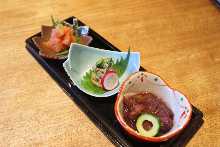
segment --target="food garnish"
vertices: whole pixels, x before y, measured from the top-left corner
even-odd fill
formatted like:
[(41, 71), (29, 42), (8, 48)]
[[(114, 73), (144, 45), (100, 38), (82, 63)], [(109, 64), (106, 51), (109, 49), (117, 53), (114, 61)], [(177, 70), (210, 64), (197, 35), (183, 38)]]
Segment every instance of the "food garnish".
[(106, 90), (109, 91), (115, 89), (115, 86), (116, 88), (119, 83), (118, 78), (118, 77), (117, 73), (113, 70), (108, 70), (110, 71), (107, 71), (104, 75), (101, 80), (102, 87)]
[(106, 90), (113, 90), (118, 84), (118, 78), (117, 74), (113, 68), (112, 67), (114, 63), (113, 59), (111, 58), (101, 58), (96, 62), (96, 66), (93, 69), (91, 75), (91, 81), (93, 84)]
[(86, 72), (81, 81), (81, 86), (93, 93), (100, 94), (102, 94), (108, 91), (115, 89), (119, 84), (119, 79), (123, 74), (126, 69), (127, 68), (130, 55), (130, 50), (129, 48), (128, 53), (125, 59), (123, 58), (122, 57), (114, 62), (113, 58), (109, 57), (103, 57), (98, 60), (93, 68)]
[[(160, 123), (159, 118), (153, 115), (146, 113), (141, 114), (137, 119), (136, 126), (136, 127), (139, 133), (143, 136), (148, 137), (152, 137), (157, 135), (159, 131), (160, 127)], [(145, 124), (147, 125), (144, 125)]]
[(68, 22), (58, 20), (51, 16), (51, 21), (52, 19), (53, 26), (45, 26), (43, 25), (41, 29), (41, 36), (39, 37), (40, 36), (33, 37), (33, 40), (35, 44), (39, 49), (39, 54), (45, 57), (49, 58), (58, 59), (62, 59), (67, 57), (69, 48), (71, 43), (75, 43), (74, 42), (82, 44), (87, 45), (92, 41), (92, 37), (88, 35), (89, 27), (87, 26), (78, 26), (78, 21), (74, 17), (73, 22), (73, 24), (69, 24)]

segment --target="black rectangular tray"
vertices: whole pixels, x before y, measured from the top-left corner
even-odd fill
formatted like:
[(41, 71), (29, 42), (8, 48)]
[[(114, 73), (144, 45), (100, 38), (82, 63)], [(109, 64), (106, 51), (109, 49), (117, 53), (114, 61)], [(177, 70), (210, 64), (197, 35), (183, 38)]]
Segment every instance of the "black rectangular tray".
[[(117, 121), (114, 115), (114, 109), (115, 95), (108, 98), (95, 98), (86, 94), (81, 91), (74, 85), (65, 72), (63, 68), (62, 63), (66, 60), (56, 60), (48, 59), (44, 58), (38, 54), (38, 49), (32, 41), (32, 37), (36, 36), (40, 36), (40, 32), (26, 39), (26, 48), (28, 51), (48, 73), (57, 83), (63, 90), (78, 106), (90, 119), (103, 133), (111, 142), (117, 146), (130, 147), (135, 146), (142, 147), (140, 146), (156, 147), (185, 146), (187, 143), (199, 129), (203, 123), (203, 113), (195, 107), (193, 105), (193, 111), (192, 118), (190, 122), (184, 131), (176, 137), (164, 142), (158, 143), (140, 142), (128, 136), (123, 130)], [(94, 30), (90, 29), (89, 35), (93, 36), (93, 40), (90, 45), (94, 47), (101, 48), (109, 50), (120, 51), (119, 49), (114, 46), (94, 31)], [(72, 19), (75, 17), (71, 17), (65, 20), (72, 24)], [(80, 25), (84, 25), (80, 20), (79, 22)], [(140, 70), (144, 71), (146, 69), (141, 68)]]

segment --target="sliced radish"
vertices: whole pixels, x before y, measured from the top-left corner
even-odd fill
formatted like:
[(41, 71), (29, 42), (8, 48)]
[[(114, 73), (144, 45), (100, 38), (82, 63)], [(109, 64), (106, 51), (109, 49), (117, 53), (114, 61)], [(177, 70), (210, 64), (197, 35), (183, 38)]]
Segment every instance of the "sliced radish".
[(106, 72), (101, 80), (102, 87), (106, 90), (112, 90), (116, 88), (119, 82), (117, 73), (114, 71), (110, 70)]

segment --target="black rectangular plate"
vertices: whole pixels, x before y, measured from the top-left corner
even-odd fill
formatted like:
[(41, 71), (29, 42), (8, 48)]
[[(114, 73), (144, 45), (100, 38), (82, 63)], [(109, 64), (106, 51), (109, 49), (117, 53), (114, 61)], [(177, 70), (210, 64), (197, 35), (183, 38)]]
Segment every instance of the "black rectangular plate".
[[(181, 134), (167, 141), (159, 143), (140, 142), (128, 136), (123, 130), (117, 121), (114, 114), (114, 109), (115, 95), (108, 98), (95, 98), (86, 94), (81, 91), (74, 85), (65, 72), (63, 68), (62, 63), (66, 60), (58, 60), (48, 59), (44, 58), (38, 54), (38, 49), (32, 41), (32, 37), (36, 36), (40, 36), (40, 33), (30, 37), (31, 38), (26, 39), (26, 48), (29, 52), (48, 73), (57, 83), (63, 90), (78, 106), (90, 119), (106, 136), (111, 142), (117, 146), (137, 146), (139, 147), (144, 146), (153, 147), (151, 146), (157, 147), (156, 146), (160, 147), (181, 146), (185, 146), (187, 143), (199, 129), (203, 123), (203, 113), (195, 107), (193, 105), (193, 111), (192, 118), (190, 122)], [(90, 29), (89, 35), (93, 37), (93, 40), (90, 46), (101, 48), (109, 50), (120, 51), (119, 49), (114, 46), (94, 31), (94, 30)], [(67, 22), (72, 23), (72, 17), (66, 19)], [(80, 20), (79, 22), (80, 25), (84, 25)], [(145, 70), (141, 66), (141, 70), (143, 71)]]

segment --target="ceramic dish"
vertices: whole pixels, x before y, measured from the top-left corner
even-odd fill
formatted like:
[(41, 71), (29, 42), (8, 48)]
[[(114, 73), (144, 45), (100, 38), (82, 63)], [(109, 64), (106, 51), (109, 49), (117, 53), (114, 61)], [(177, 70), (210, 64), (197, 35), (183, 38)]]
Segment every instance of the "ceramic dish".
[(114, 89), (110, 91), (98, 92), (95, 90), (93, 91), (87, 88), (84, 84), (83, 79), (85, 79), (85, 76), (88, 71), (93, 68), (97, 61), (101, 58), (106, 58), (104, 57), (112, 58), (115, 62), (120, 60), (121, 61), (122, 59), (125, 60), (128, 54), (127, 52), (121, 52), (105, 50), (86, 46), (84, 45), (73, 43), (70, 48), (68, 59), (64, 62), (63, 66), (66, 72), (75, 85), (82, 91), (89, 95), (96, 97), (107, 97), (113, 95), (117, 93), (122, 82), (124, 80), (131, 74), (135, 72), (139, 71), (140, 65), (140, 54), (137, 52), (130, 52), (128, 63), (123, 73), (119, 78), (119, 82), (118, 86)]
[(39, 54), (44, 57), (46, 58), (55, 59), (66, 59), (68, 56), (68, 51), (71, 43), (76, 42), (81, 44), (88, 45), (92, 42), (92, 37), (88, 35), (89, 31), (89, 27), (87, 26), (79, 26), (78, 24), (78, 20), (74, 17), (71, 24), (65, 21), (61, 21), (52, 17), (51, 17), (53, 25), (54, 26), (48, 26), (42, 25), (41, 30), (41, 36), (36, 36), (32, 38), (33, 41), (38, 48), (39, 50)]
[[(165, 141), (171, 138), (181, 132), (186, 126), (189, 122), (192, 114), (192, 109), (191, 105), (188, 100), (183, 94), (167, 85), (165, 81), (160, 78), (159, 76), (152, 73), (146, 72), (136, 72), (127, 78), (123, 83), (117, 96), (117, 98), (114, 109), (116, 117), (120, 124), (127, 133), (135, 138), (143, 141), (158, 142)], [(123, 108), (123, 99), (125, 94), (134, 93), (138, 93), (140, 92), (149, 92), (161, 98), (167, 105), (172, 111), (174, 116), (173, 119), (173, 127), (166, 133), (160, 136), (152, 137), (147, 137), (141, 136), (138, 132), (127, 125), (124, 119), (122, 110)]]

